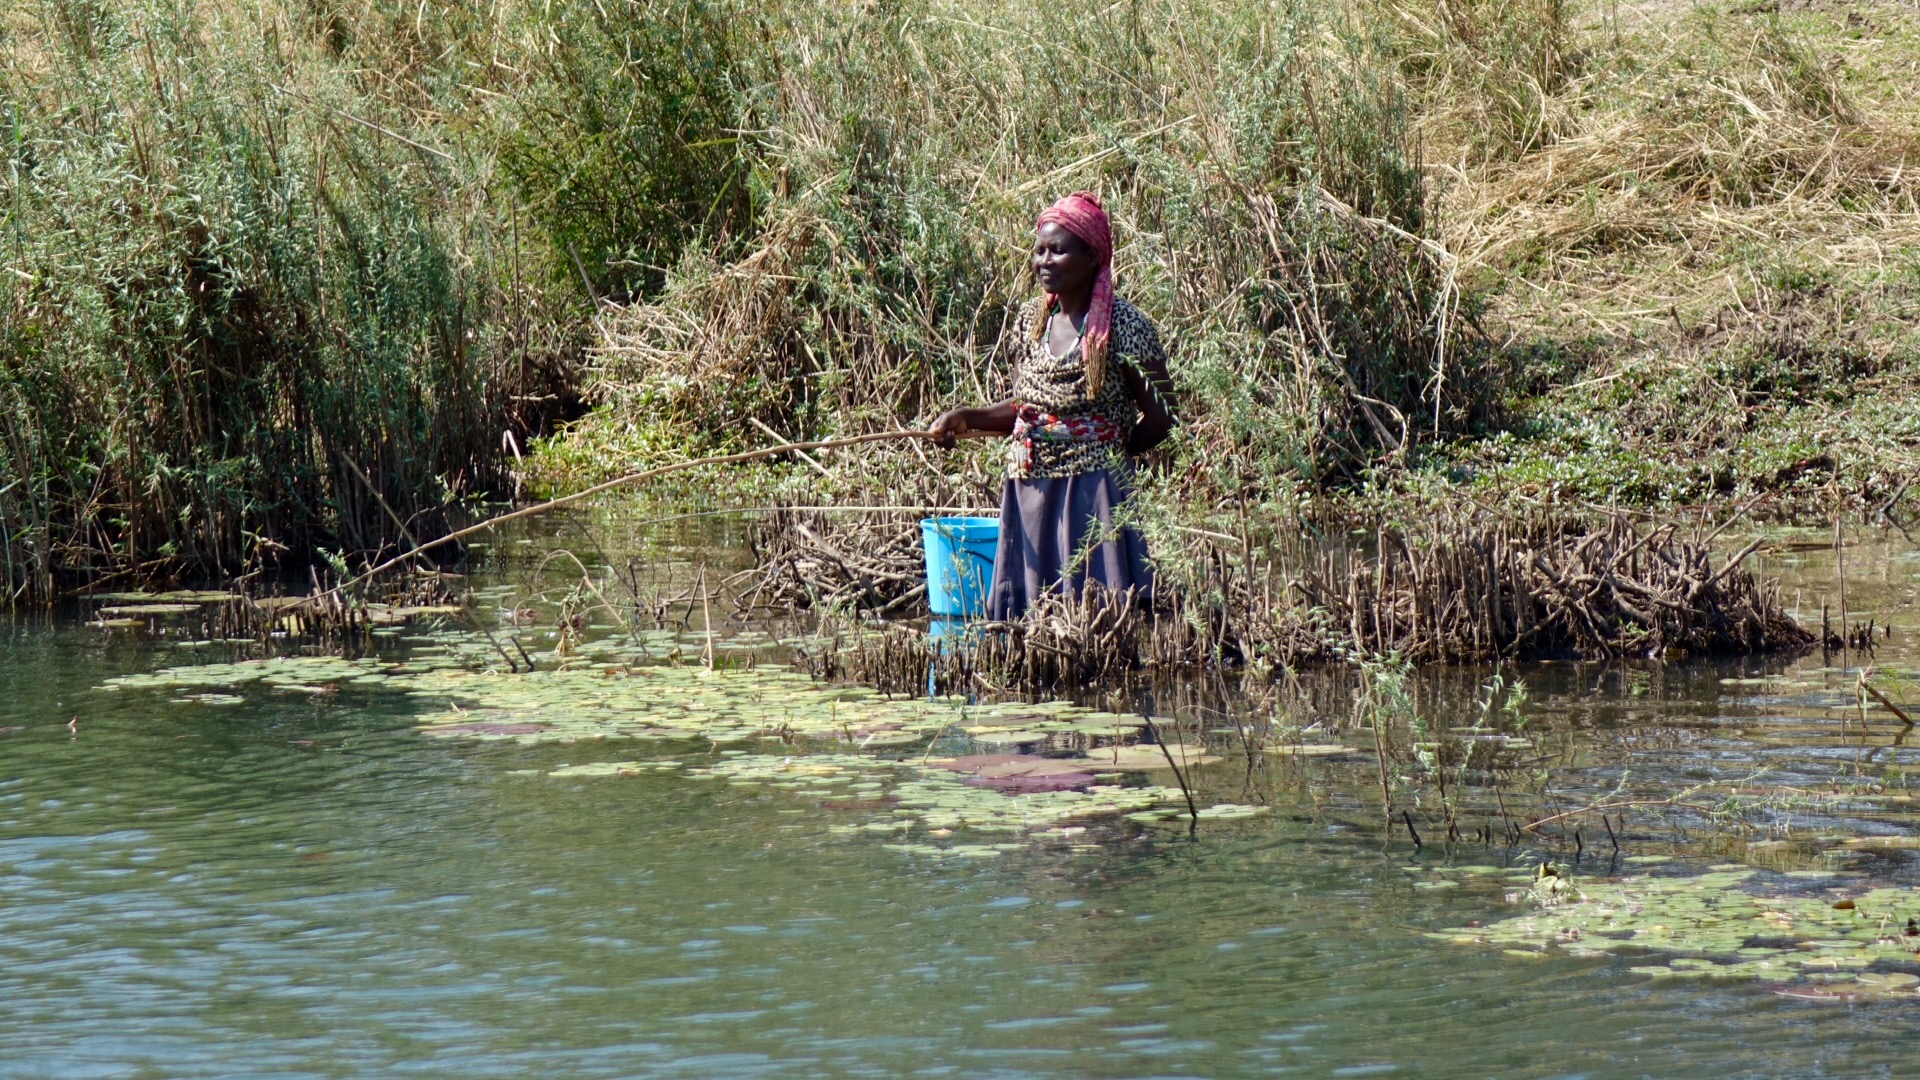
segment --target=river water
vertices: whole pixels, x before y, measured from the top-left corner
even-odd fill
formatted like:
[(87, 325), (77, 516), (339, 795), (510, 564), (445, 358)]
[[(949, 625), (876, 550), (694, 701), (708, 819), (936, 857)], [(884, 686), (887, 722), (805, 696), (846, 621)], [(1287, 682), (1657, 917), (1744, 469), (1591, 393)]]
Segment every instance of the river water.
[[(413, 709), (375, 685), (321, 694), (252, 694), (224, 709), (172, 704), (165, 693), (101, 691), (105, 679), (182, 662), (174, 644), (58, 623), (11, 626), (0, 652), (0, 1077), (461, 1076), (1174, 1076), (1669, 1077), (1910, 1075), (1919, 1043), (1908, 998), (1804, 1000), (1765, 982), (1647, 979), (1630, 956), (1519, 956), (1422, 935), (1512, 910), (1501, 884), (1422, 889), (1422, 868), (1450, 860), (1529, 868), (1540, 859), (1536, 843), (1417, 850), (1321, 793), (1283, 790), (1272, 814), (1185, 832), (1122, 825), (1094, 828), (1090, 845), (1037, 845), (989, 859), (923, 859), (831, 830), (845, 812), (796, 791), (696, 782), (674, 773), (565, 781), (541, 770), (581, 756), (570, 747), (420, 738)], [(1847, 732), (1842, 702), (1860, 658), (1813, 654), (1789, 661), (1649, 668), (1560, 664), (1524, 669), (1539, 718), (1571, 740), (1568, 784), (1600, 788), (1622, 775), (1702, 779), (1767, 770), (1765, 783), (1809, 787), (1849, 778), (1902, 788), (1911, 752)], [(1836, 832), (1906, 832), (1905, 810), (1842, 818), (1785, 807), (1746, 837), (1708, 837), (1633, 818), (1622, 823), (1624, 851), (1778, 869), (1817, 865)], [(1916, 553), (1871, 535), (1846, 555), (1851, 612), (1891, 618), (1897, 630), (1875, 660), (1910, 671)], [(1771, 558), (1813, 620), (1836, 586), (1830, 552)], [(1850, 881), (1903, 886), (1914, 879), (1909, 852), (1893, 849), (1843, 862)], [(1799, 680), (1794, 692), (1767, 697), (1739, 680), (1764, 673)]]

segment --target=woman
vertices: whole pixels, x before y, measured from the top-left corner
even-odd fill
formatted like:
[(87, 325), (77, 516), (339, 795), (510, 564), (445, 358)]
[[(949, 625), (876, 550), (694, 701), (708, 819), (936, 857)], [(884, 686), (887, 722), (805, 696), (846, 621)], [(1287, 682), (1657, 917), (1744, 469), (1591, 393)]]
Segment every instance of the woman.
[(1043, 293), (1022, 307), (1016, 326), (1013, 398), (988, 407), (951, 409), (936, 419), (931, 430), (947, 448), (968, 432), (1006, 433), (1011, 437), (994, 578), (987, 602), (990, 618), (1016, 618), (1048, 591), (1082, 591), (1090, 582), (1118, 592), (1149, 593), (1153, 584), (1144, 544), (1134, 529), (1113, 527), (1114, 510), (1128, 497), (1132, 457), (1161, 443), (1174, 425), (1172, 385), (1156, 327), (1136, 308), (1112, 294), (1110, 222), (1093, 193), (1077, 192), (1050, 206), (1037, 220), (1031, 267)]

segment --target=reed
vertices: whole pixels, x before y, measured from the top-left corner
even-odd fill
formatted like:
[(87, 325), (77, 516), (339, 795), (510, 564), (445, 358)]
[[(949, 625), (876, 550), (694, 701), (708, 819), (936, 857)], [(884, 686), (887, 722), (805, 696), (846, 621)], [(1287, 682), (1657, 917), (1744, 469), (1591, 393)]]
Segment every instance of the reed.
[(25, 0), (0, 12), (0, 559), (7, 602), (48, 599), (60, 586), (301, 569), (330, 552), (369, 557), (445, 532), (458, 504), (509, 490), (502, 445), (521, 446), (570, 408), (592, 300), (646, 288), (650, 265), (736, 214), (707, 183), (743, 190), (715, 136), (732, 118), (723, 6), (686, 1), (587, 7), (509, 2), (480, 8), (373, 0)]
[[(299, 568), (322, 551), (371, 550), (439, 527), (446, 505), (495, 487), (500, 431), (540, 426), (540, 410), (522, 399), (544, 389), (567, 346), (546, 295), (496, 272), (506, 258), (454, 145), (395, 90), (376, 94), (353, 69), (361, 53), (336, 54), (329, 22), (296, 5), (41, 0), (11, 7), (0, 43), (0, 331), (0, 515), (8, 602), (48, 599), (60, 584), (235, 575), (287, 563)], [(405, 54), (448, 27), (438, 22), (380, 45)], [(385, 71), (404, 80), (420, 67), (397, 62)]]
[[(1748, 654), (1809, 647), (1816, 638), (1785, 613), (1776, 584), (1756, 577), (1746, 563), (1758, 541), (1729, 552), (1715, 549), (1716, 535), (1672, 523), (1646, 525), (1620, 513), (1577, 518), (1546, 512), (1515, 514), (1475, 508), (1395, 526), (1380, 525), (1360, 543), (1262, 542), (1201, 534), (1187, 548), (1159, 552), (1159, 594), (1152, 611), (1099, 594), (1050, 598), (1019, 621), (984, 624), (960, 648), (906, 625), (851, 630), (832, 665), (837, 672), (899, 692), (932, 685), (953, 691), (1039, 692), (1120, 683), (1145, 674), (1241, 667), (1265, 675), (1315, 665), (1415, 664), (1549, 659), (1678, 658)], [(880, 537), (904, 549), (912, 542), (908, 526), (869, 523), (847, 530), (865, 541), (860, 549), (830, 532), (817, 543), (835, 550), (872, 550)], [(903, 590), (883, 613), (900, 614), (914, 595)]]

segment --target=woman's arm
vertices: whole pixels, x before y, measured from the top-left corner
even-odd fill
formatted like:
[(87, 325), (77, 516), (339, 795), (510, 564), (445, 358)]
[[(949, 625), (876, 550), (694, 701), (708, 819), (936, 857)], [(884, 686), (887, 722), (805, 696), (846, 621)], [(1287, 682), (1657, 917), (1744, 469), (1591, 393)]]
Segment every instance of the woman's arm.
[(1146, 452), (1163, 442), (1177, 423), (1175, 393), (1166, 358), (1157, 333), (1149, 324), (1144, 345), (1134, 357), (1135, 363), (1122, 365), (1129, 392), (1141, 415), (1128, 444), (1128, 453), (1137, 455)]
[(1004, 401), (984, 408), (958, 408), (945, 412), (933, 422), (930, 431), (937, 436), (938, 445), (951, 449), (955, 444), (956, 439), (970, 432), (1011, 433), (1015, 420), (1015, 409), (1013, 401)]
[[(1006, 400), (986, 407), (952, 409), (938, 416), (929, 429), (940, 446), (952, 450), (957, 439), (973, 432), (984, 433), (1011, 434), (1016, 418), (1014, 401)], [(1034, 319), (1040, 311), (1040, 301), (1036, 298), (1022, 305), (1016, 317), (1012, 342), (1024, 344), (1031, 333)]]

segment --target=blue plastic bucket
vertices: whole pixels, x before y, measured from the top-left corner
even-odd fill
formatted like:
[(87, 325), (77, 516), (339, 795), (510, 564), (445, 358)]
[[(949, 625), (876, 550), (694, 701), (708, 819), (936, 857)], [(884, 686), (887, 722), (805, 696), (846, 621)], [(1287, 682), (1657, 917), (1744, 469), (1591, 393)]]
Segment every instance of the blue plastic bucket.
[(987, 591), (992, 581), (1000, 524), (997, 518), (975, 517), (925, 518), (921, 523), (928, 580), (928, 600), (931, 611), (938, 616), (979, 617), (985, 615)]

